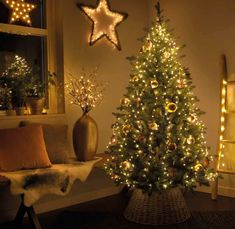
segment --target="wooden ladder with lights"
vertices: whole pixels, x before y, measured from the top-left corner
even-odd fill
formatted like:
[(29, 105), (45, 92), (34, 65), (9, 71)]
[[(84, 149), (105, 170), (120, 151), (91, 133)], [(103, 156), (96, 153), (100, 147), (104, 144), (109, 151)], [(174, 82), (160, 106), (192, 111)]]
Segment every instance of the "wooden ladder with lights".
[[(228, 80), (228, 73), (226, 56), (222, 55), (222, 70), (221, 91), (221, 108), (220, 123), (219, 140), (218, 144), (217, 157), (215, 161), (216, 170), (218, 174), (235, 174), (235, 169), (227, 169), (223, 160), (225, 155), (224, 152), (225, 144), (234, 144), (235, 146), (235, 136), (231, 139), (226, 139), (226, 129), (225, 127), (228, 115), (231, 114), (235, 115), (235, 110), (228, 107), (228, 87), (232, 86), (235, 87), (235, 80), (229, 81)], [(212, 193), (211, 198), (215, 200), (217, 199), (218, 191), (218, 176), (214, 182), (213, 181), (212, 188)]]

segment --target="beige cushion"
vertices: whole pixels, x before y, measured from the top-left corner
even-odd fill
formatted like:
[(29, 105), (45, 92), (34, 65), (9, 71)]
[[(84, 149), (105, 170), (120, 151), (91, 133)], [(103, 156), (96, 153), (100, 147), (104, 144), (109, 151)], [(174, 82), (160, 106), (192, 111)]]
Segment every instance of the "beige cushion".
[[(46, 147), (50, 160), (53, 164), (68, 163), (69, 153), (69, 146), (67, 137), (68, 127), (67, 125), (59, 125), (45, 124), (41, 124), (43, 129), (44, 138)], [(27, 121), (22, 121), (19, 126), (26, 126), (31, 125), (34, 123)]]
[(51, 166), (51, 163), (48, 157), (43, 136), (42, 126), (38, 124), (33, 125), (21, 128), (4, 129), (0, 129), (0, 170), (5, 171), (13, 171), (17, 170), (26, 169), (42, 168)]

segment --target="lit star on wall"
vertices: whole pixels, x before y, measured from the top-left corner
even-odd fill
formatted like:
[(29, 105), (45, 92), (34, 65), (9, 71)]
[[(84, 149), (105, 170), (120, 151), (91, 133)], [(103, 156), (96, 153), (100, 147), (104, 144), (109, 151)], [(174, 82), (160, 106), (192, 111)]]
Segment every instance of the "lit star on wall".
[(80, 4), (77, 4), (80, 9), (85, 13), (92, 22), (92, 30), (89, 41), (89, 44), (92, 45), (99, 40), (104, 37), (105, 37), (119, 50), (121, 50), (120, 42), (118, 38), (118, 34), (117, 33), (116, 28), (122, 21), (126, 19), (128, 15), (127, 14), (113, 11), (111, 11), (108, 2), (108, 0), (100, 0), (96, 8), (91, 7)]
[(21, 21), (31, 26), (31, 19), (29, 13), (36, 8), (36, 5), (29, 3), (25, 2), (25, 0), (4, 0), (4, 2), (9, 9), (11, 10), (10, 23), (13, 23), (17, 21)]

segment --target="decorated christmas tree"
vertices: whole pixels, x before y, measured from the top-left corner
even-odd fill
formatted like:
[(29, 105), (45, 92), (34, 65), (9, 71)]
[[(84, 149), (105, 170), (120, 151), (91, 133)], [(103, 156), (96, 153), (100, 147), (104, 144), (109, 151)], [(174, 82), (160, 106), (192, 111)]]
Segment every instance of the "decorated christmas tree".
[(193, 84), (188, 70), (181, 65), (179, 52), (182, 47), (177, 46), (176, 42), (172, 37), (172, 31), (169, 27), (168, 22), (163, 18), (159, 3), (157, 6), (157, 16), (156, 23), (152, 26), (147, 35), (143, 40), (143, 45), (137, 57), (133, 58), (129, 58), (133, 66), (128, 87), (119, 107), (117, 112), (113, 114), (116, 116), (116, 122), (112, 125), (113, 135), (109, 144), (107, 152), (111, 154), (111, 159), (106, 163), (105, 168), (107, 172), (117, 184), (124, 184), (129, 187), (142, 189), (150, 194), (154, 192), (161, 192), (177, 186), (182, 186), (188, 189), (193, 189), (198, 184), (208, 185), (210, 180), (214, 178), (215, 174), (209, 167), (211, 157), (208, 153), (208, 149), (204, 138), (205, 128), (203, 124), (198, 118), (203, 112), (195, 105), (198, 101), (197, 97), (193, 94)]

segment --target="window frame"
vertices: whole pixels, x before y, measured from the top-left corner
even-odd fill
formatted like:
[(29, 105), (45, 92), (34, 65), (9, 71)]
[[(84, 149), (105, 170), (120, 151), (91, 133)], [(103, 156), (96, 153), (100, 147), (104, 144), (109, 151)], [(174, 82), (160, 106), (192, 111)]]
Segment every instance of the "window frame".
[(46, 28), (38, 28), (12, 24), (0, 23), (0, 32), (20, 35), (24, 35), (37, 36), (42, 37), (46, 39), (46, 51), (47, 49), (45, 60), (47, 63), (48, 71), (56, 74), (56, 86), (51, 85), (48, 89), (48, 114), (61, 114), (65, 113), (65, 108), (64, 89), (63, 87), (64, 83), (63, 44), (63, 16), (62, 12), (63, 6), (62, 0), (46, 0)]

